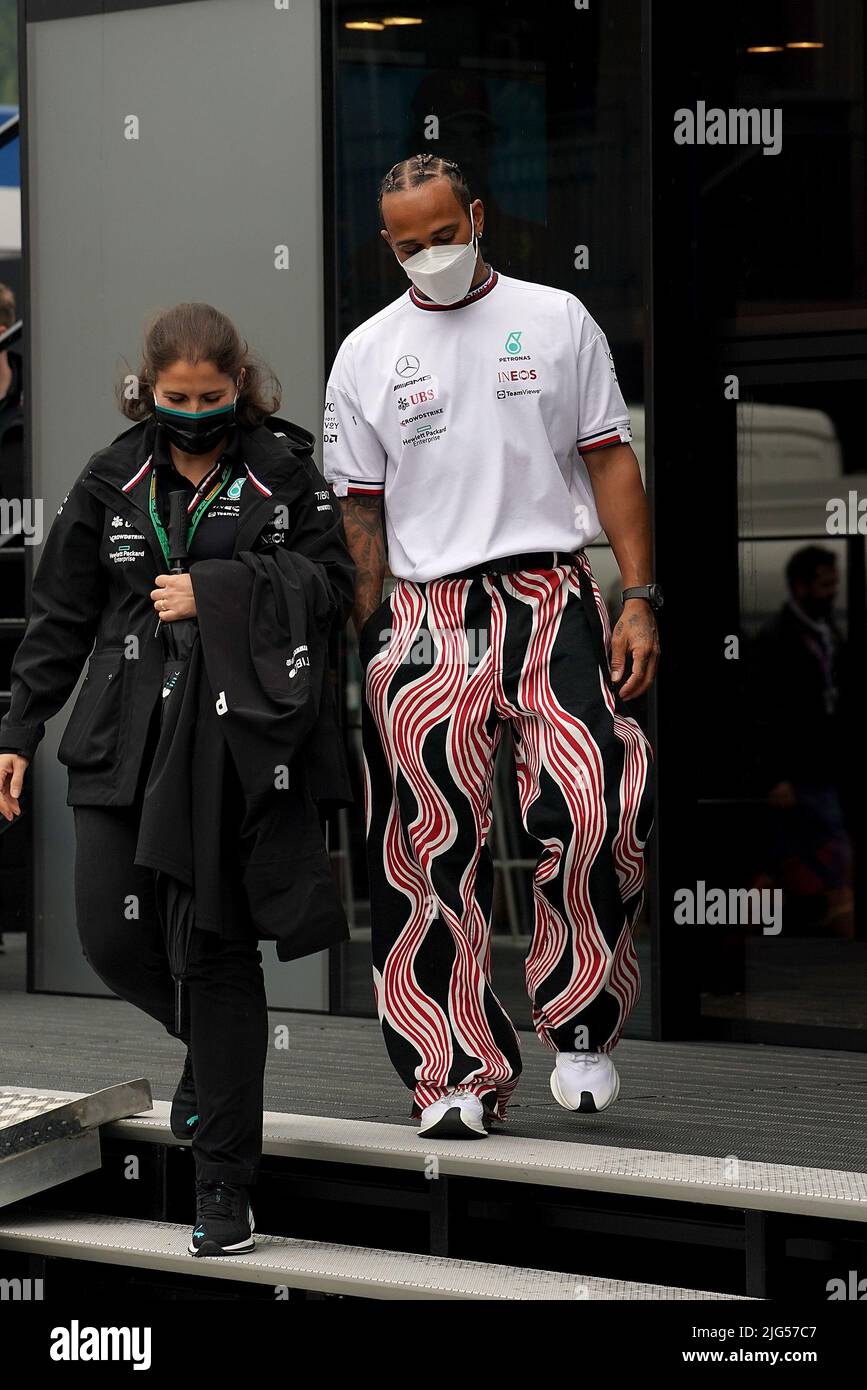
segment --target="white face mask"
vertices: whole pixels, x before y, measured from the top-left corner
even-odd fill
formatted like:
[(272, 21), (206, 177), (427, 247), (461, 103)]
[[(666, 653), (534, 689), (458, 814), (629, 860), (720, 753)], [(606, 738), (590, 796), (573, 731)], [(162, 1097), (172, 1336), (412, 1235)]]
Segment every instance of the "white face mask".
[(478, 240), (474, 229), (473, 239), (469, 243), (454, 245), (437, 245), (423, 249), (400, 263), (408, 276), (420, 291), (437, 303), (445, 305), (454, 303), (464, 298), (469, 291), (476, 265)]

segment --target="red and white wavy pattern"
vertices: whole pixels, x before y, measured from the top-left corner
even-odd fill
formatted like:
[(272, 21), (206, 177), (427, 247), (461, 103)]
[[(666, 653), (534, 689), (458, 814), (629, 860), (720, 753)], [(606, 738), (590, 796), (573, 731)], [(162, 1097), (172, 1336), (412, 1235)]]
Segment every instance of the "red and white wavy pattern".
[[(624, 911), (619, 934), (603, 933), (590, 892), (590, 872), (607, 839), (604, 757), (585, 722), (557, 699), (552, 672), (565, 655), (556, 645), (567, 603), (581, 603), (578, 570), (564, 566), (552, 571), (524, 571), (499, 577), (505, 594), (529, 609), (530, 627), (521, 662), (517, 703), (509, 700), (502, 681), (508, 606), (495, 581), (482, 580), (491, 602), (489, 646), (472, 666), (467, 632), (470, 580), (398, 581), (390, 601), (391, 639), (367, 664), (364, 693), (380, 737), (394, 789), (401, 773), (418, 807), (412, 821), (401, 827), (393, 795), (382, 849), (384, 873), (390, 888), (405, 898), (405, 913), (375, 984), (379, 1014), (417, 1052), (415, 1103), (421, 1109), (456, 1084), (481, 1096), (493, 1090), (500, 1119), (518, 1078), (492, 1033), (489, 1010), (496, 1007), (501, 1028), (506, 1015), (490, 991), (490, 925), (474, 894), (479, 861), (490, 828), (494, 757), (506, 719), (520, 736), (515, 749), (521, 812), (524, 819), (539, 796), (542, 773), (555, 784), (568, 813), (553, 816), (559, 833), (546, 833), (534, 878), (535, 923), (525, 976), (532, 1000), (552, 971), (570, 962), (569, 978), (533, 1017), (541, 1041), (554, 1048), (549, 1030), (571, 1023), (601, 990), (608, 989), (619, 1005), (617, 1026), (600, 1051), (613, 1047), (638, 997), (639, 975), (630, 932), (643, 896), (644, 860), (636, 825), (650, 758), (649, 744), (636, 722), (615, 712), (613, 698), (600, 671), (600, 691), (623, 749), (618, 818), (611, 844)], [(433, 917), (439, 917), (451, 933), (455, 956), (442, 998), (433, 1000), (420, 985), (413, 967)], [(432, 776), (425, 757), (426, 738), (445, 724), (447, 775)], [(432, 654), (431, 664), (406, 667), (405, 659), (422, 632)], [(463, 1077), (453, 1075), (453, 1041), (479, 1065)], [(364, 762), (365, 819), (369, 837), (371, 828), (371, 784)], [(562, 887), (555, 904), (543, 889), (560, 875)], [(475, 830), (474, 848), (464, 854), (468, 813)], [(608, 619), (594, 580), (594, 591), (609, 644)], [(518, 1054), (521, 1039), (507, 1019)], [(459, 842), (457, 806), (465, 828)], [(407, 682), (406, 669), (419, 671)]]

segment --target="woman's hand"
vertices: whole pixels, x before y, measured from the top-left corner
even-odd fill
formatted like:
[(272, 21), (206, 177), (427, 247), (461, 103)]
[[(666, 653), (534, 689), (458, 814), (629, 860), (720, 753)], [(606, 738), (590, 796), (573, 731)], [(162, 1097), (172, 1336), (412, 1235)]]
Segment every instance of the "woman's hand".
[(22, 791), (24, 775), (29, 763), (28, 759), (14, 753), (2, 753), (0, 757), (0, 812), (9, 823), (19, 814), (21, 810), (18, 799)]
[(196, 617), (196, 607), (190, 575), (186, 574), (165, 574), (156, 576), (155, 582), (156, 588), (152, 590), (150, 596), (154, 602), (154, 606), (161, 621), (167, 622)]

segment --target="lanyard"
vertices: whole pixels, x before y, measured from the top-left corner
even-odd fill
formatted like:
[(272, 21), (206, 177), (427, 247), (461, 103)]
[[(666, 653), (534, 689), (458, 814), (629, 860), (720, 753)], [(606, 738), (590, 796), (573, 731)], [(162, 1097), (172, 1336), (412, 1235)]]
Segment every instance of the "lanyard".
[[(187, 543), (188, 548), (202, 516), (210, 504), (224, 488), (233, 471), (233, 465), (230, 461), (224, 468), (220, 479), (214, 483), (207, 495), (201, 498), (202, 488), (206, 487), (216, 468), (205, 477), (194, 495), (190, 507), (201, 497), (188, 528)], [(151, 519), (158, 537), (166, 561), (167, 569), (170, 567), (169, 542), (167, 534), (158, 513), (156, 502), (156, 466), (152, 466), (148, 505)]]

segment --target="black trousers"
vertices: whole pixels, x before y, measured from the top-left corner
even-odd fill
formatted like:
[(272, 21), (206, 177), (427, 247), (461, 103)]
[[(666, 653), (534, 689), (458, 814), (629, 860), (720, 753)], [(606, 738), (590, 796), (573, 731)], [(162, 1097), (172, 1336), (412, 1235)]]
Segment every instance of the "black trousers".
[[(261, 1158), (263, 1113), (263, 1082), (268, 1043), (268, 1021), (261, 953), (240, 877), (239, 863), (231, 902), (225, 903), (225, 936), (194, 929), (186, 988), (184, 1028), (180, 1036), (191, 1050), (200, 1119), (192, 1143), (198, 1179), (217, 1179), (250, 1186), (255, 1183)], [(174, 985), (169, 971), (157, 909), (153, 871), (133, 864), (141, 809), (141, 786), (136, 804), (122, 808), (74, 806), (76, 838), (75, 899), (77, 926), (84, 956), (98, 975), (115, 993), (156, 1019), (174, 1037)], [(225, 800), (229, 803), (224, 821), (231, 827), (241, 790), (233, 776), (227, 779)], [(226, 838), (225, 853), (232, 854), (231, 832)]]

